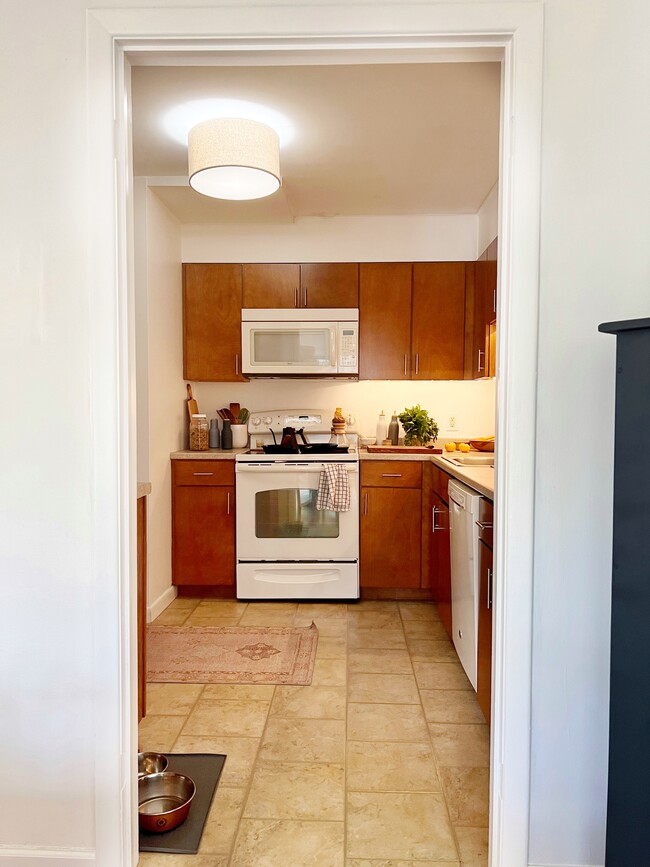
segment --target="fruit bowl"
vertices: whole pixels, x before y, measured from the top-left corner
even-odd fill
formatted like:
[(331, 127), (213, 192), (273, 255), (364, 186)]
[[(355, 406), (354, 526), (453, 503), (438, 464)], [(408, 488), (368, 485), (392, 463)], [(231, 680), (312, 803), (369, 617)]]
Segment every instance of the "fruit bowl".
[(484, 438), (469, 440), (470, 447), (478, 451), (487, 452), (494, 452), (494, 436), (489, 438)]

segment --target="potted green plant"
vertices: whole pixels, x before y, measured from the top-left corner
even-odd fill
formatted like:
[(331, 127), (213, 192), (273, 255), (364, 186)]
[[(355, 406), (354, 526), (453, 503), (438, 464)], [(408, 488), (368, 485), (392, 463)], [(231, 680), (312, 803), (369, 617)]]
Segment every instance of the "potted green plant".
[(420, 405), (416, 405), (410, 408), (406, 408), (398, 417), (403, 427), (405, 433), (404, 444), (408, 446), (413, 445), (426, 446), (435, 443), (439, 430), (438, 424), (429, 415), (426, 409), (422, 409)]

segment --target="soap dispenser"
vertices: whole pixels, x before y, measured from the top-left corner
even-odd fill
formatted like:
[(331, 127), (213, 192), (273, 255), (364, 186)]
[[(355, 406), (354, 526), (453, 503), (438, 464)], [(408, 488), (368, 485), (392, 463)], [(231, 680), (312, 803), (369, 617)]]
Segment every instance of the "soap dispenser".
[(377, 445), (382, 445), (384, 441), (387, 437), (387, 428), (386, 417), (383, 410), (382, 410), (379, 416), (377, 425), (376, 432)]

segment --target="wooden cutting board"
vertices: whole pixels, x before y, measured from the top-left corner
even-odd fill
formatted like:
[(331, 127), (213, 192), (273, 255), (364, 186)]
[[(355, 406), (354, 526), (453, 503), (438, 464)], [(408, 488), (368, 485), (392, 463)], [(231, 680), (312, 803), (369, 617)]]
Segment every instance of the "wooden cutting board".
[(199, 412), (198, 407), (197, 401), (193, 397), (191, 384), (190, 386), (189, 382), (186, 386), (188, 395), (187, 404), (188, 414), (191, 420), (191, 416)]
[(366, 448), (369, 453), (418, 454), (442, 454), (442, 448), (425, 447), (417, 446), (388, 446), (368, 445)]

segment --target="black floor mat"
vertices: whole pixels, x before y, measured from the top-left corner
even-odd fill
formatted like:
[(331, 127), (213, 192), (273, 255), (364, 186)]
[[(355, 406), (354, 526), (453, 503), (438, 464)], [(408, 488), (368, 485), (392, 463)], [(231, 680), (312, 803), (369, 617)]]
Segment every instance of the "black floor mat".
[(145, 851), (178, 854), (195, 854), (198, 850), (205, 823), (226, 759), (226, 755), (216, 754), (166, 754), (169, 761), (167, 770), (185, 774), (195, 782), (196, 792), (187, 819), (179, 826), (173, 830), (161, 833), (152, 833), (139, 830), (139, 851)]

